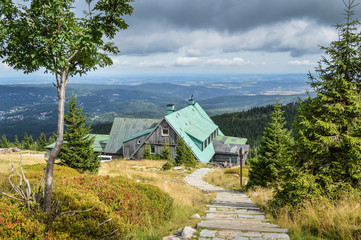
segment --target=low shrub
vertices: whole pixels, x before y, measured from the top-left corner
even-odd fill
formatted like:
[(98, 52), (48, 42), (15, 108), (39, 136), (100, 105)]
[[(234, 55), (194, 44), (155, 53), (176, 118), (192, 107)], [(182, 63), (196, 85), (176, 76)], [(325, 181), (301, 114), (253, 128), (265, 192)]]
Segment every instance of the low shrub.
[(31, 214), (24, 206), (24, 204), (20, 202), (11, 200), (9, 198), (3, 197), (0, 202), (0, 227), (1, 239), (31, 239), (40, 238), (45, 230), (45, 226), (37, 219), (29, 217)]
[[(112, 237), (117, 239), (132, 238), (132, 234), (138, 230), (156, 226), (169, 219), (172, 215), (173, 201), (170, 196), (156, 187), (142, 184), (123, 177), (98, 176), (81, 174), (70, 168), (63, 166), (56, 166), (54, 170), (54, 176), (56, 180), (53, 193), (54, 207), (50, 222), (46, 227), (42, 222), (45, 218), (43, 213), (35, 210), (30, 212), (26, 209), (23, 203), (6, 198), (6, 201), (2, 201), (0, 207), (0, 222), (5, 224), (0, 225), (0, 232), (20, 237), (14, 239), (47, 238), (44, 236), (45, 228), (49, 238), (62, 239), (106, 239)], [(43, 165), (29, 167), (25, 167), (26, 171), (25, 175), (32, 181), (37, 181), (42, 177)], [(79, 210), (84, 212), (73, 214), (74, 210)]]
[(172, 164), (167, 162), (168, 163), (165, 163), (162, 167), (162, 168), (164, 171), (169, 170), (174, 166)]

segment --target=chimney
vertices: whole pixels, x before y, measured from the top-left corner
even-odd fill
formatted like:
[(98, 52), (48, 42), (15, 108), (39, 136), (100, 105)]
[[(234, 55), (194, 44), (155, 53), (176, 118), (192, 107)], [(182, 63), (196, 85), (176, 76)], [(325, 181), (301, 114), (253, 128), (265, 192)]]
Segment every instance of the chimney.
[(174, 104), (167, 104), (167, 115), (168, 115), (174, 112), (175, 110)]
[(188, 98), (188, 105), (194, 105), (195, 103), (194, 99), (193, 98), (192, 96), (189, 100)]

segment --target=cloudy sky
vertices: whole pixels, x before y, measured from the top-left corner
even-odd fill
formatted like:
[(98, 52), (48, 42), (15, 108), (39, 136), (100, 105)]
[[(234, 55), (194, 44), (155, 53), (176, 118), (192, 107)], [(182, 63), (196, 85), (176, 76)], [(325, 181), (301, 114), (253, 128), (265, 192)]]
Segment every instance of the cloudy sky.
[[(174, 73), (178, 74), (211, 73), (241, 74), (246, 73), (306, 73), (313, 68), (322, 55), (318, 45), (327, 45), (333, 40), (337, 40), (337, 32), (332, 25), (343, 21), (343, 4), (341, 0), (174, 0), (136, 0), (132, 4), (134, 11), (132, 15), (126, 18), (129, 28), (119, 33), (114, 40), (121, 51), (120, 55), (112, 57), (115, 65), (106, 69), (101, 69), (91, 74), (108, 75), (127, 74), (163, 74)], [(15, 76), (19, 74), (2, 64), (0, 68), (0, 76)], [(361, 5), (356, 10), (356, 17), (361, 11)]]

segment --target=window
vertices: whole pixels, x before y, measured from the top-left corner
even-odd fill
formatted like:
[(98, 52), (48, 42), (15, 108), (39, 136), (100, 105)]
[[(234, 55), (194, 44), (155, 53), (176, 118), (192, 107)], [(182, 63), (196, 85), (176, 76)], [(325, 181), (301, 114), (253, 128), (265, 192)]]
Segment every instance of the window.
[(162, 136), (169, 136), (169, 129), (167, 128), (163, 128), (162, 131)]
[(150, 146), (151, 154), (155, 154), (155, 146), (153, 145)]

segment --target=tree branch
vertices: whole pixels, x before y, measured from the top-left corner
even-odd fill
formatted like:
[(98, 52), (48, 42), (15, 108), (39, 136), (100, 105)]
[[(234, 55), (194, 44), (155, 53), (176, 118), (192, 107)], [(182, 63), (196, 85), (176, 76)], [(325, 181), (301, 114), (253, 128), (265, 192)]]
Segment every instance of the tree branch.
[(12, 199), (19, 200), (17, 201), (25, 202), (25, 200), (24, 199), (20, 199), (9, 195), (3, 192), (2, 191), (2, 195), (3, 195)]
[(99, 227), (104, 224), (112, 220), (112, 218), (110, 218), (106, 220), (101, 223), (98, 224), (98, 228)]
[(61, 213), (55, 217), (54, 221), (55, 221), (59, 218), (58, 217), (64, 216), (62, 215), (74, 216), (75, 214), (88, 212), (92, 210), (102, 203), (104, 202), (102, 201), (92, 207), (86, 210), (76, 210), (64, 212)]

